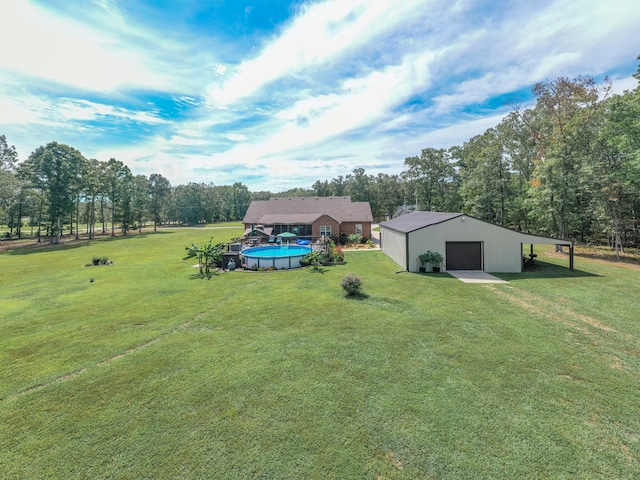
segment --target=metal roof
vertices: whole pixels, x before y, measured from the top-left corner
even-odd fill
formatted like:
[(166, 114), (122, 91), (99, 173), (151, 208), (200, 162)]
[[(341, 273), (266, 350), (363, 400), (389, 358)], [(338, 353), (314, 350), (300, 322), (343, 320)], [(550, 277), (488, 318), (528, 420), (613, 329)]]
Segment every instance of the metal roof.
[(380, 226), (403, 233), (407, 233), (426, 227), (444, 222), (463, 215), (463, 213), (442, 212), (420, 211), (416, 211), (411, 213), (397, 217), (381, 223)]
[[(388, 228), (397, 232), (406, 234), (423, 228), (442, 223), (457, 217), (466, 216), (462, 213), (416, 211), (387, 221), (380, 224), (381, 227)], [(573, 245), (572, 240), (566, 240), (518, 231), (482, 220), (466, 215), (468, 217), (481, 222), (486, 223), (514, 234), (518, 234), (523, 243), (544, 244)]]

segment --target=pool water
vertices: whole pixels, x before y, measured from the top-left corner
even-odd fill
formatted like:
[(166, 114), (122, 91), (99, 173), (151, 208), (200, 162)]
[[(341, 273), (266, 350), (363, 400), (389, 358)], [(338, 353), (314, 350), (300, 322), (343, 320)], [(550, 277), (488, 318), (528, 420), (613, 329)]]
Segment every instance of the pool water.
[(279, 269), (287, 269), (300, 267), (300, 262), (306, 254), (312, 251), (312, 248), (298, 245), (292, 245), (288, 246), (276, 246), (254, 247), (242, 250), (240, 253), (247, 268), (252, 268), (257, 266), (259, 268), (266, 268), (273, 267)]

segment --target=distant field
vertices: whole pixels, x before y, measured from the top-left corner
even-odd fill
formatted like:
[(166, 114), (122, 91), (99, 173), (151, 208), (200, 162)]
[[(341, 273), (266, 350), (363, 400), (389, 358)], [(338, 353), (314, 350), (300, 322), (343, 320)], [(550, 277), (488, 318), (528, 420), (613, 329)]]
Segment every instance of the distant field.
[[(396, 273), (401, 269), (379, 251), (348, 252), (344, 266), (271, 273), (224, 273), (200, 279), (193, 260), (183, 260), (186, 245), (209, 240), (224, 241), (242, 234), (240, 224), (218, 228), (178, 228), (52, 247), (0, 251), (0, 479), (134, 478), (403, 479), (432, 478), (640, 478), (640, 326), (637, 303), (640, 296), (639, 266), (576, 258), (576, 272), (566, 270), (566, 259), (540, 252), (540, 268), (532, 273), (499, 275), (511, 283), (503, 285), (467, 285), (445, 274)], [(364, 297), (345, 299), (339, 280), (352, 271), (364, 279)], [(84, 267), (95, 257), (108, 257), (114, 265)]]

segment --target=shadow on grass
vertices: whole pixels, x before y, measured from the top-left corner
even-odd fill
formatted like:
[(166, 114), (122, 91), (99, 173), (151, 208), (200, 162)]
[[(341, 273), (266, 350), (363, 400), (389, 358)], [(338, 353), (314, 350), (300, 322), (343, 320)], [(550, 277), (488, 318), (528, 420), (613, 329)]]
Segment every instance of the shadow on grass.
[(344, 297), (348, 300), (360, 300), (360, 301), (369, 299), (371, 297), (365, 293), (360, 292), (355, 294), (350, 295), (346, 294)]
[(62, 238), (61, 244), (56, 244), (45, 238), (39, 243), (35, 240), (31, 243), (18, 243), (14, 245), (3, 245), (4, 249), (0, 250), (0, 255), (26, 255), (34, 253), (69, 250), (89, 246), (99, 242), (116, 242), (126, 240), (132, 241), (135, 239), (141, 239), (146, 238), (150, 235), (162, 235), (174, 233), (172, 232), (162, 231), (154, 232), (135, 233), (131, 233), (127, 235), (118, 235), (114, 237), (100, 234), (91, 239), (85, 238), (75, 239), (75, 237), (69, 238)]
[(592, 277), (601, 277), (602, 275), (597, 274), (580, 270), (576, 270), (572, 271), (567, 267), (562, 266), (555, 264), (542, 261), (536, 260), (535, 265), (520, 273), (493, 273), (493, 275), (510, 282), (521, 280), (555, 278), (569, 278)]
[(189, 275), (189, 279), (194, 280), (205, 280), (203, 279), (209, 280), (214, 277), (218, 277), (220, 275), (218, 272), (200, 273), (199, 272), (194, 274)]
[(320, 274), (324, 275), (326, 273), (327, 269), (323, 267), (315, 267), (317, 268), (313, 268), (310, 270), (314, 273)]
[(453, 277), (445, 272), (436, 272), (438, 273), (430, 272), (395, 272), (399, 274), (402, 273), (406, 273), (410, 275), (421, 277), (431, 280), (447, 280), (453, 278)]

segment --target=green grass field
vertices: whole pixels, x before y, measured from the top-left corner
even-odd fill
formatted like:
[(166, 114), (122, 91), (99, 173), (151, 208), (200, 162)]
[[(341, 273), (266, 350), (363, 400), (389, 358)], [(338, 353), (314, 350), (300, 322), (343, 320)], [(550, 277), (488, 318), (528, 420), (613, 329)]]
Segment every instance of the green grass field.
[[(347, 252), (347, 265), (285, 272), (246, 273), (232, 272), (199, 279), (193, 260), (181, 260), (190, 242), (223, 241), (242, 234), (241, 226), (211, 229), (178, 229), (56, 247), (0, 252), (0, 479), (119, 479), (228, 478), (303, 479), (640, 478), (640, 326), (637, 303), (640, 296), (640, 271), (618, 264), (576, 259), (576, 273), (566, 270), (566, 261), (540, 255), (545, 262), (533, 273), (500, 275), (511, 283), (503, 285), (467, 285), (445, 274), (405, 274), (380, 251)], [(346, 299), (339, 280), (351, 271), (364, 278), (364, 296)], [(85, 267), (94, 257), (109, 257), (114, 265)]]

